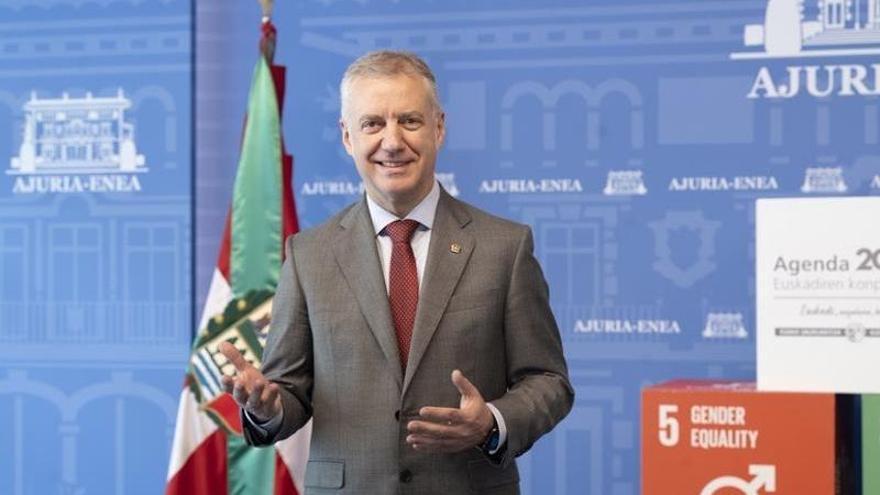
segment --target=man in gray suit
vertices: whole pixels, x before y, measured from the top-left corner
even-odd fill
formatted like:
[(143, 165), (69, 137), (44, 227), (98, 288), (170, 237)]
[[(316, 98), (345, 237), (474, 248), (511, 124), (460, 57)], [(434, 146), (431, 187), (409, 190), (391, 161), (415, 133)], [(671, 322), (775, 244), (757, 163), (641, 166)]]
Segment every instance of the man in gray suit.
[(569, 413), (573, 399), (559, 332), (549, 307), (547, 286), (534, 254), (530, 228), (489, 215), (448, 195), (435, 180), (435, 159), (445, 137), (445, 118), (439, 103), (434, 75), (420, 58), (405, 52), (382, 51), (365, 54), (348, 68), (341, 84), (341, 126), (343, 142), (365, 184), (366, 196), (320, 226), (287, 239), (286, 255), (274, 303), (272, 326), (260, 371), (249, 365), (229, 343), (220, 348), (238, 369), (235, 377), (225, 377), (226, 387), (243, 409), (244, 436), (251, 445), (268, 445), (288, 437), (313, 418), (312, 442), (305, 483), (307, 493), (393, 494), (518, 494), (518, 472), (514, 460)]

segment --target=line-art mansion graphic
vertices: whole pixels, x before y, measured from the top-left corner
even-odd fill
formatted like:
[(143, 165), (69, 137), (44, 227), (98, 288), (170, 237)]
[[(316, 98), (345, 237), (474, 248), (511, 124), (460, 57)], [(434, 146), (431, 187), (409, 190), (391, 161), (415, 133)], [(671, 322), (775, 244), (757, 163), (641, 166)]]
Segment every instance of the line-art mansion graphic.
[(72, 98), (65, 92), (61, 98), (39, 99), (33, 91), (30, 98), (23, 106), (24, 118), (23, 136), (18, 156), (11, 159), (11, 168), (6, 172), (11, 175), (74, 173), (85, 174), (108, 173), (131, 173), (147, 171), (144, 156), (137, 153), (134, 137), (134, 125), (125, 121), (125, 111), (131, 107), (131, 102), (119, 88), (115, 96), (97, 98), (90, 93), (81, 98)]
[(867, 55), (880, 53), (880, 0), (816, 0), (816, 19), (805, 20), (804, 0), (768, 0), (763, 24), (751, 24), (744, 27), (743, 39), (745, 47), (763, 47), (763, 51), (740, 52), (731, 54), (732, 59), (748, 59), (842, 55)]

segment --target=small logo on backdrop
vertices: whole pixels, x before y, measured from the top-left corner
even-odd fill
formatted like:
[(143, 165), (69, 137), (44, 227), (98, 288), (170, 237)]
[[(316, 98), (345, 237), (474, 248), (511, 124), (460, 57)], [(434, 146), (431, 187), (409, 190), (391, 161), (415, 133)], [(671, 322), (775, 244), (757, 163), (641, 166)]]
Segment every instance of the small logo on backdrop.
[[(732, 53), (730, 58), (735, 60), (787, 58), (842, 57), (872, 55), (880, 54), (880, 2), (876, 0), (815, 0), (806, 5), (803, 0), (768, 0), (763, 23), (746, 25), (743, 32), (743, 41), (746, 51)], [(847, 96), (880, 94), (880, 81), (876, 78), (880, 72), (878, 65), (852, 64), (823, 65), (812, 64), (801, 66), (787, 66), (784, 72), (774, 74), (766, 66), (759, 69), (747, 98), (790, 98), (797, 95), (802, 89), (812, 96), (819, 97), (832, 95)]]
[(852, 342), (859, 342), (864, 339), (866, 333), (866, 329), (861, 323), (854, 322), (847, 326), (846, 331), (846, 335), (848, 339)]
[(643, 179), (643, 172), (639, 170), (622, 170), (618, 171), (609, 171), (607, 176), (605, 188), (603, 190), (603, 195), (619, 195), (623, 196), (634, 195), (645, 195), (647, 192)]
[[(715, 238), (717, 230), (721, 227), (721, 222), (706, 219), (701, 211), (668, 211), (663, 219), (648, 224), (654, 233), (655, 244), (654, 251), (656, 258), (652, 266), (656, 272), (673, 282), (677, 286), (681, 288), (688, 288), (707, 276), (716, 269), (716, 264), (712, 259), (715, 253)], [(683, 240), (692, 244), (696, 241), (698, 245), (694, 247), (697, 254), (696, 259), (687, 266), (681, 267), (673, 260), (673, 238), (677, 241)], [(675, 242), (676, 246), (681, 243)]]
[(97, 97), (88, 92), (83, 98), (72, 98), (65, 92), (61, 98), (39, 99), (33, 91), (29, 100), (23, 105), (24, 125), (18, 156), (12, 157), (7, 174), (14, 176), (13, 193), (21, 194), (108, 192), (134, 192), (142, 190), (138, 175), (147, 172), (144, 155), (137, 153), (134, 125), (125, 119), (125, 111), (131, 107), (131, 102), (120, 88), (115, 96)]
[(804, 180), (801, 191), (805, 193), (843, 193), (847, 191), (847, 186), (843, 176), (843, 171), (841, 167), (831, 167), (827, 168), (815, 167), (806, 169)]
[(484, 180), (480, 182), (479, 193), (491, 194), (496, 193), (529, 194), (552, 193), (564, 193), (583, 192), (583, 188), (579, 179), (562, 178), (560, 179), (494, 179)]
[(714, 176), (685, 176), (671, 178), (667, 190), (675, 192), (706, 191), (722, 191), (777, 190), (779, 186), (777, 180), (774, 176), (736, 176), (732, 177)]
[(705, 338), (718, 339), (744, 339), (748, 337), (748, 333), (743, 322), (743, 315), (740, 313), (713, 313), (709, 312), (707, 316), (706, 323), (702, 335)]

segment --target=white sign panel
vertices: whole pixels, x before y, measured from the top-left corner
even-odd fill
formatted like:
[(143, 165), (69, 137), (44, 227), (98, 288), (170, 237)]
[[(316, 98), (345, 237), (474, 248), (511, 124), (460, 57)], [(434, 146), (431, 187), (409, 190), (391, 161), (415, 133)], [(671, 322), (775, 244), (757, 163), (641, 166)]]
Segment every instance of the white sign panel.
[(756, 220), (757, 364), (758, 388), (762, 390), (855, 393), (880, 393), (880, 198), (868, 197), (835, 198), (763, 199), (757, 201)]

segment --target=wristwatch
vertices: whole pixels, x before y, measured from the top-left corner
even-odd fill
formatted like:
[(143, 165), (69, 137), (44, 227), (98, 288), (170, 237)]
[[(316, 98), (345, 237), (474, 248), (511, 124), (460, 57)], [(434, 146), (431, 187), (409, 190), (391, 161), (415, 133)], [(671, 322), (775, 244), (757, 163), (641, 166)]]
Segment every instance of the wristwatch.
[(480, 447), (483, 452), (488, 455), (492, 453), (497, 450), (499, 445), (500, 439), (500, 433), (496, 418), (493, 413), (493, 425), (490, 431), (487, 435)]

